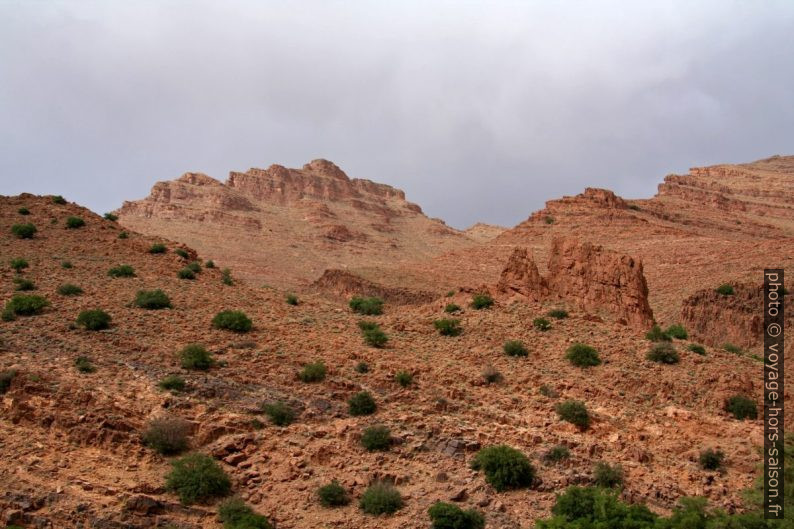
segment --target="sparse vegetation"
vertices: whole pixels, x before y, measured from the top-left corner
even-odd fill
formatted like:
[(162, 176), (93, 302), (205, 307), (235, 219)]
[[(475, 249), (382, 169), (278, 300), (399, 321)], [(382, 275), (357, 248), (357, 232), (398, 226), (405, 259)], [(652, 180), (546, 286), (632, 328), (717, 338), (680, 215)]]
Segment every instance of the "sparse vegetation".
[(152, 254), (162, 254), (166, 253), (167, 249), (166, 245), (161, 243), (154, 243), (149, 249), (149, 253)]
[(353, 395), (348, 401), (349, 413), (353, 416), (371, 415), (378, 409), (375, 401), (370, 393), (366, 391), (362, 391)]
[(734, 287), (731, 285), (726, 283), (721, 285), (717, 287), (716, 292), (721, 295), (726, 296), (734, 295), (735, 293)]
[(726, 405), (726, 410), (733, 415), (735, 419), (740, 420), (748, 419), (753, 420), (757, 419), (758, 412), (756, 403), (751, 399), (743, 395), (734, 395), (727, 400)]
[(16, 377), (17, 373), (15, 370), (8, 370), (0, 372), (0, 395), (4, 394), (8, 391), (13, 380)]
[(181, 248), (175, 248), (174, 251), (175, 254), (184, 259), (188, 259), (189, 258), (189, 254), (185, 249)]
[(252, 327), (252, 321), (243, 311), (221, 311), (213, 318), (212, 322), (213, 328), (220, 329), (229, 330), (234, 332), (243, 333), (250, 331)]
[(595, 485), (604, 488), (615, 488), (622, 487), (624, 479), (624, 472), (622, 467), (618, 464), (611, 465), (606, 462), (597, 462), (594, 468), (593, 475), (593, 480)]
[(15, 286), (15, 291), (31, 291), (36, 289), (35, 283), (31, 280), (24, 278), (18, 277), (13, 280)]
[(73, 268), (73, 264), (70, 261), (66, 260), (61, 262), (61, 267), (64, 269), (71, 269)]
[(76, 325), (82, 327), (87, 330), (93, 331), (97, 331), (109, 328), (112, 319), (110, 315), (100, 309), (81, 311), (76, 320)]
[(678, 324), (675, 324), (668, 327), (665, 333), (669, 336), (676, 339), (680, 339), (684, 340), (688, 338), (688, 333), (682, 325)]
[(293, 306), (297, 306), (299, 304), (299, 300), (297, 296), (293, 294), (287, 294), (286, 297), (286, 303)]
[[(537, 520), (536, 525), (537, 529), (593, 529), (597, 528), (632, 529), (650, 529), (661, 526), (655, 526), (656, 515), (642, 504), (629, 505), (620, 501), (615, 493), (596, 487), (582, 487), (574, 486), (568, 488), (564, 493), (558, 496), (555, 504), (552, 509), (553, 518), (546, 520)], [(705, 529), (705, 525), (701, 525), (698, 518), (694, 525), (664, 526), (664, 529)]]
[(163, 455), (173, 455), (181, 453), (188, 448), (188, 438), (190, 430), (190, 426), (188, 422), (182, 418), (170, 416), (163, 416), (151, 420), (142, 434), (142, 440), (145, 445), (153, 449)]
[(428, 513), (431, 519), (432, 523), (431, 529), (483, 529), (485, 526), (485, 520), (482, 514), (475, 510), (464, 510), (453, 504), (439, 501), (429, 508)]
[(661, 342), (665, 341), (667, 342), (671, 341), (671, 337), (667, 333), (663, 331), (659, 325), (656, 324), (646, 333), (645, 338), (653, 342)]
[(108, 271), (108, 275), (115, 278), (130, 277), (135, 277), (135, 273), (133, 267), (125, 264), (126, 265), (121, 265), (112, 268)]
[(92, 373), (96, 371), (96, 369), (91, 359), (85, 356), (78, 356), (75, 360), (74, 364), (77, 369), (80, 373)]
[(200, 262), (196, 261), (192, 261), (186, 265), (186, 268), (195, 274), (197, 274), (201, 272), (201, 266)]
[(576, 343), (567, 348), (566, 357), (570, 363), (578, 367), (591, 367), (601, 365), (601, 360), (596, 349), (588, 345), (580, 343)]
[(28, 261), (23, 258), (14, 258), (10, 260), (10, 267), (18, 273), (22, 270), (29, 267)]
[(107, 220), (114, 222), (118, 221), (118, 216), (110, 212), (108, 212), (103, 215), (103, 217)]
[(557, 319), (564, 319), (568, 317), (568, 313), (566, 310), (560, 309), (552, 309), (554, 310), (550, 310), (547, 314), (548, 316)]
[(224, 501), (220, 504), (218, 512), (219, 517), (224, 525), (224, 529), (274, 529), (274, 527), (266, 517), (257, 513), (241, 499), (235, 497)]
[(181, 269), (177, 272), (177, 277), (181, 279), (190, 280), (194, 280), (196, 276), (194, 272), (189, 268), (186, 267)]
[(6, 302), (4, 313), (7, 312), (14, 316), (30, 316), (40, 314), (44, 309), (50, 305), (49, 301), (44, 297), (36, 295), (24, 295), (20, 294), (14, 296)]
[(548, 463), (557, 463), (566, 459), (570, 458), (570, 451), (568, 447), (564, 445), (556, 445), (548, 450), (543, 456), (543, 460)]
[(166, 293), (159, 289), (150, 291), (140, 290), (137, 293), (134, 301), (135, 306), (149, 310), (158, 310), (172, 307), (170, 300)]
[(52, 197), (52, 201), (54, 204), (61, 205), (65, 205), (67, 202), (63, 196), (59, 195), (55, 195), (53, 196)]
[(211, 269), (215, 268), (215, 264), (213, 260), (207, 260), (205, 264), (205, 268), (210, 269)]
[(555, 220), (554, 217), (550, 216), (545, 216), (544, 219), (545, 223), (548, 225), (554, 224)]
[(19, 239), (32, 239), (37, 231), (36, 227), (31, 223), (25, 223), (23, 224), (14, 224), (11, 229), (12, 234)]
[(276, 401), (274, 402), (263, 404), (263, 411), (269, 418), (272, 424), (279, 426), (286, 426), (295, 421), (295, 410), (283, 401)]
[(473, 470), (482, 470), (485, 474), (486, 480), (496, 491), (501, 492), (507, 490), (528, 487), (532, 484), (535, 476), (535, 470), (525, 455), (518, 450), (506, 445), (495, 445), (481, 449), (476, 455), (471, 464)]
[(694, 353), (701, 355), (705, 355), (706, 353), (706, 348), (701, 345), (694, 343), (690, 343), (687, 347), (688, 350)]
[(129, 236), (128, 232), (124, 231), (121, 231), (118, 236), (119, 239), (127, 239)]
[(559, 394), (556, 390), (547, 384), (542, 384), (539, 389), (539, 393), (545, 397), (550, 398), (558, 398)]
[(722, 467), (725, 455), (721, 450), (717, 450), (710, 448), (708, 448), (699, 454), (699, 464), (702, 469), (712, 471), (718, 470)]
[(172, 469), (166, 477), (166, 489), (177, 494), (181, 502), (187, 505), (217, 497), (227, 496), (231, 488), (231, 483), (227, 475), (214, 459), (206, 455), (197, 453), (187, 455), (172, 462)]
[(349, 302), (349, 306), (353, 312), (364, 315), (379, 315), (383, 313), (383, 300), (376, 297), (353, 297)]
[(79, 286), (67, 283), (59, 286), (57, 290), (58, 294), (65, 296), (74, 296), (82, 294), (83, 290)]
[(363, 432), (361, 438), (361, 443), (367, 451), (387, 451), (391, 446), (392, 442), (390, 430), (388, 427), (381, 425), (377, 425), (366, 428)]
[(319, 382), (325, 379), (327, 370), (325, 364), (319, 360), (319, 362), (307, 363), (298, 374), (298, 377), (301, 381), (309, 383)]
[(180, 392), (184, 390), (186, 386), (185, 380), (181, 377), (177, 375), (168, 375), (159, 381), (158, 385), (161, 389), (176, 392)]
[(446, 313), (455, 313), (460, 311), (461, 307), (458, 305), (454, 303), (450, 303), (445, 306), (445, 309), (444, 309)]
[(413, 375), (406, 371), (401, 371), (395, 374), (395, 381), (403, 388), (407, 387), (411, 385), (413, 381)]
[(518, 357), (525, 357), (529, 355), (528, 351), (522, 342), (518, 340), (510, 340), (505, 342), (503, 346), (504, 353), (509, 356)]
[(503, 380), (503, 376), (494, 366), (489, 364), (483, 369), (482, 374), (483, 380), (488, 384), (492, 384), (500, 382)]
[(26, 207), (21, 207), (16, 211), (21, 215), (28, 215), (30, 214), (30, 210)]
[(356, 372), (363, 374), (369, 372), (370, 369), (368, 364), (367, 363), (362, 361), (362, 362), (357, 363), (356, 367), (355, 368)]
[(222, 282), (224, 285), (231, 286), (234, 284), (233, 278), (232, 278), (230, 269), (226, 268), (223, 268), (221, 276)]
[(85, 222), (82, 218), (74, 216), (69, 216), (66, 220), (66, 229), (77, 229), (85, 226)]
[(441, 335), (444, 336), (452, 337), (460, 335), (462, 333), (462, 329), (460, 326), (460, 320), (456, 319), (440, 319), (434, 321), (434, 325)]
[(542, 331), (546, 331), (551, 329), (551, 325), (549, 321), (544, 318), (535, 318), (533, 321), (533, 327), (537, 330)]
[(471, 304), (472, 308), (478, 310), (490, 308), (494, 304), (494, 300), (490, 295), (486, 294), (477, 294), (473, 296)]
[(581, 430), (585, 430), (589, 428), (590, 422), (590, 415), (584, 403), (580, 401), (572, 400), (568, 400), (558, 404), (556, 407), (556, 411), (561, 419), (575, 425)]
[(722, 345), (723, 349), (728, 352), (739, 355), (744, 354), (744, 350), (742, 348), (731, 343), (726, 343)]
[(336, 507), (348, 505), (350, 502), (350, 497), (346, 489), (335, 480), (332, 481), (332, 482), (319, 488), (317, 494), (321, 504), (326, 507)]
[(368, 487), (359, 500), (359, 507), (364, 513), (373, 515), (392, 514), (403, 507), (403, 501), (399, 492), (390, 484), (381, 482), (377, 482)]
[(181, 365), (184, 369), (199, 370), (209, 370), (214, 364), (214, 360), (210, 352), (201, 344), (189, 344), (182, 349), (179, 354)]
[(373, 347), (382, 348), (388, 341), (388, 336), (383, 332), (378, 325), (374, 328), (370, 328), (362, 330), (362, 334), (364, 338), (365, 343)]
[(680, 357), (674, 346), (670, 343), (664, 342), (656, 343), (649, 349), (646, 355), (647, 359), (654, 362), (666, 364), (675, 364), (680, 361)]

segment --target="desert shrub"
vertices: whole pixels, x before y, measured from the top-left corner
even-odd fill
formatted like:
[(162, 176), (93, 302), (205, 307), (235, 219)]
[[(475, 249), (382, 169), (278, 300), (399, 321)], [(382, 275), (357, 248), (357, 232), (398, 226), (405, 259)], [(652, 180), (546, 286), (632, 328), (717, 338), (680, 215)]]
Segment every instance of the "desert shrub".
[(180, 453), (188, 448), (188, 438), (190, 430), (190, 426), (188, 422), (182, 418), (169, 416), (163, 416), (151, 420), (142, 434), (142, 440), (145, 445), (153, 449), (163, 455), (172, 455)]
[[(553, 518), (546, 520), (539, 520), (536, 524), (537, 529), (593, 529), (597, 528), (634, 529), (652, 529), (657, 516), (642, 504), (629, 505), (620, 501), (615, 493), (607, 490), (594, 487), (582, 487), (574, 486), (568, 488), (564, 494), (557, 496), (556, 502), (552, 509)], [(691, 525), (689, 526), (675, 526), (675, 529), (705, 529), (703, 525)], [(673, 527), (664, 526), (665, 529), (674, 529)]]
[(585, 431), (590, 425), (590, 415), (584, 403), (580, 401), (572, 400), (568, 400), (558, 404), (556, 407), (556, 411), (561, 419), (572, 424)]
[(725, 351), (735, 354), (743, 354), (744, 352), (742, 348), (731, 343), (726, 343), (722, 345), (722, 347)]
[(49, 301), (44, 297), (36, 295), (15, 295), (5, 304), (5, 311), (7, 311), (14, 315), (29, 316), (40, 314), (44, 309), (50, 305)]
[(363, 432), (360, 443), (369, 451), (387, 451), (391, 446), (392, 440), (389, 428), (381, 425), (377, 425), (366, 428)]
[(439, 501), (429, 508), (428, 513), (431, 519), (432, 523), (431, 529), (483, 529), (485, 525), (484, 517), (477, 510), (464, 510), (453, 504)]
[(321, 504), (326, 507), (335, 507), (347, 505), (350, 503), (350, 498), (346, 489), (335, 480), (332, 481), (332, 482), (319, 488), (317, 494)]
[(564, 319), (568, 317), (568, 313), (566, 310), (560, 309), (552, 309), (554, 310), (550, 310), (547, 314), (548, 316), (557, 319)]
[(678, 339), (688, 339), (688, 333), (682, 325), (678, 324), (670, 325), (664, 333), (671, 337)]
[(555, 398), (559, 397), (559, 393), (553, 388), (546, 384), (542, 384), (539, 389), (539, 393), (545, 397), (550, 398)]
[(135, 273), (133, 267), (129, 265), (120, 265), (110, 269), (108, 272), (108, 276), (116, 278), (127, 277), (135, 277)]
[(192, 261), (186, 265), (186, 268), (196, 274), (200, 273), (201, 271), (201, 266), (200, 262), (196, 261)]
[(28, 279), (16, 277), (13, 281), (16, 286), (15, 289), (17, 291), (31, 291), (36, 289), (34, 282)]
[(554, 224), (555, 220), (552, 216), (545, 216), (544, 219), (545, 223), (549, 225)]
[(724, 454), (721, 450), (716, 450), (709, 448), (700, 453), (699, 458), (699, 464), (702, 469), (707, 470), (718, 470), (723, 466)]
[(297, 306), (299, 304), (299, 300), (297, 296), (293, 294), (287, 294), (286, 299), (286, 303), (293, 306)]
[(190, 269), (186, 267), (181, 269), (177, 272), (177, 277), (181, 279), (192, 280), (196, 279), (195, 278), (195, 273)]
[(189, 253), (185, 250), (181, 248), (175, 248), (174, 251), (175, 254), (183, 258), (184, 259), (188, 259), (189, 257)]
[(542, 331), (546, 331), (551, 329), (551, 325), (549, 321), (544, 318), (535, 318), (533, 321), (533, 327), (537, 330)]
[(726, 410), (733, 415), (736, 419), (741, 420), (748, 419), (753, 420), (757, 419), (757, 407), (755, 402), (751, 399), (743, 395), (734, 395), (727, 400), (726, 405)]
[(26, 207), (21, 207), (16, 211), (21, 215), (28, 215), (30, 214), (30, 210)]
[(231, 488), (231, 483), (227, 475), (214, 459), (204, 454), (189, 454), (171, 462), (172, 468), (166, 478), (166, 489), (177, 494), (182, 504), (191, 504), (213, 498), (227, 495)]
[(119, 239), (127, 239), (129, 236), (128, 232), (124, 231), (121, 231), (118, 236)]
[(309, 383), (318, 382), (324, 380), (327, 370), (323, 362), (319, 362), (307, 363), (299, 373), (298, 377), (301, 381)]
[(58, 294), (65, 296), (74, 296), (82, 294), (83, 290), (79, 286), (67, 283), (59, 286), (57, 290)]
[(77, 229), (83, 227), (85, 224), (85, 222), (81, 217), (71, 216), (66, 219), (66, 229)]
[(171, 391), (175, 391), (179, 392), (184, 390), (186, 386), (185, 380), (181, 377), (177, 375), (168, 375), (162, 379), (158, 382), (158, 386), (162, 389)]
[(63, 196), (59, 195), (55, 195), (53, 196), (52, 197), (52, 201), (54, 204), (61, 205), (65, 205), (67, 202)]
[(524, 357), (528, 356), (528, 351), (522, 342), (518, 340), (510, 340), (505, 342), (503, 346), (504, 353), (509, 356), (520, 357)]
[(365, 513), (375, 515), (388, 514), (392, 514), (403, 507), (403, 501), (399, 492), (391, 484), (378, 482), (373, 484), (368, 487), (359, 500), (359, 507)]
[(213, 328), (223, 329), (241, 333), (250, 331), (252, 327), (252, 322), (243, 311), (223, 311), (216, 314), (212, 321)]
[(349, 306), (353, 312), (364, 315), (379, 315), (383, 313), (383, 300), (376, 297), (368, 297), (364, 298), (360, 297), (353, 297), (349, 302)]
[(380, 348), (384, 346), (388, 341), (388, 336), (379, 327), (362, 330), (362, 333), (365, 343), (373, 347)]
[(669, 343), (663, 342), (654, 344), (649, 350), (646, 355), (647, 359), (654, 362), (666, 364), (677, 364), (680, 360), (679, 355), (674, 346)]
[(410, 386), (413, 381), (413, 375), (406, 371), (399, 371), (395, 376), (395, 380), (400, 386), (404, 388)]
[(272, 424), (279, 426), (286, 426), (295, 421), (295, 411), (290, 406), (283, 402), (279, 401), (263, 404), (263, 411), (269, 418)]
[(223, 284), (228, 286), (232, 286), (234, 283), (233, 278), (232, 278), (230, 269), (226, 268), (225, 267), (222, 271), (221, 278)]
[(706, 349), (701, 345), (693, 343), (690, 343), (687, 348), (690, 351), (700, 355), (705, 355), (706, 353)]
[(563, 445), (556, 445), (548, 450), (543, 456), (543, 460), (548, 463), (556, 463), (564, 460), (570, 458), (570, 451), (567, 446)]
[(724, 296), (728, 296), (736, 294), (735, 293), (735, 291), (732, 285), (728, 284), (723, 284), (716, 288), (716, 292)]
[(159, 243), (154, 243), (149, 249), (149, 253), (152, 254), (162, 254), (166, 252), (167, 248), (165, 244)]
[(73, 268), (73, 264), (69, 261), (68, 260), (66, 261), (62, 261), (61, 263), (61, 267), (64, 269), (71, 269)]
[(370, 415), (376, 412), (377, 406), (370, 392), (363, 391), (352, 395), (348, 401), (349, 412), (351, 416), (357, 416)]
[(215, 264), (213, 260), (207, 260), (205, 264), (205, 268), (211, 269), (215, 268)]
[(28, 261), (23, 258), (14, 258), (10, 260), (10, 264), (11, 268), (18, 272), (29, 267)]
[(655, 342), (667, 341), (671, 341), (671, 337), (666, 333), (662, 330), (660, 326), (655, 324), (645, 335), (646, 339)]
[(361, 373), (361, 374), (369, 372), (370, 369), (368, 364), (367, 363), (362, 361), (362, 362), (357, 363), (356, 367), (355, 368), (356, 372)]
[(14, 378), (16, 377), (17, 373), (15, 370), (8, 370), (0, 372), (0, 395), (5, 394), (8, 390)]
[(103, 217), (107, 220), (108, 220), (112, 222), (116, 222), (118, 220), (118, 216), (110, 212), (108, 212), (103, 215)]
[(445, 306), (444, 312), (449, 313), (453, 313), (458, 312), (462, 309), (461, 308), (460, 306), (454, 303), (450, 303)]
[(182, 349), (179, 354), (180, 358), (181, 366), (186, 369), (199, 370), (209, 370), (214, 364), (214, 360), (211, 354), (203, 345), (197, 344), (189, 344)]
[(588, 345), (580, 343), (575, 343), (568, 348), (566, 352), (566, 357), (570, 362), (572, 364), (579, 367), (586, 367), (597, 366), (601, 364), (600, 358), (596, 349)]
[(160, 289), (150, 291), (140, 290), (136, 293), (134, 304), (138, 307), (150, 310), (157, 310), (172, 307), (169, 297)]
[(74, 365), (80, 373), (92, 373), (96, 371), (96, 369), (91, 359), (85, 356), (80, 356), (75, 359)]
[(460, 321), (457, 319), (440, 319), (434, 321), (434, 326), (439, 332), (442, 336), (448, 336), (452, 337), (460, 335), (462, 333), (462, 329), (460, 326)]
[(473, 296), (471, 304), (473, 308), (478, 310), (490, 308), (494, 302), (493, 298), (487, 294), (478, 294)]
[(482, 375), (484, 381), (488, 384), (498, 383), (503, 380), (502, 374), (492, 365), (488, 365), (483, 368)]
[(450, 290), (446, 292), (446, 297), (451, 297), (455, 295), (455, 290)]
[(236, 497), (223, 501), (219, 506), (218, 514), (220, 519), (224, 525), (224, 529), (272, 529), (274, 527), (266, 517), (257, 513), (241, 499)]
[(14, 236), (20, 239), (29, 239), (33, 238), (37, 230), (35, 226), (31, 223), (25, 223), (23, 224), (16, 224), (12, 226), (11, 231)]
[(80, 312), (76, 320), (76, 325), (84, 328), (87, 330), (96, 331), (109, 328), (112, 319), (110, 315), (100, 309), (93, 309)]
[(486, 481), (498, 492), (510, 489), (524, 488), (531, 485), (534, 479), (535, 471), (528, 458), (520, 451), (506, 445), (494, 445), (482, 449), (477, 453), (470, 466), (475, 470), (481, 470), (485, 473)]
[(624, 472), (622, 467), (618, 464), (610, 465), (608, 462), (597, 462), (594, 468), (593, 475), (594, 485), (604, 488), (614, 488), (623, 486), (624, 476)]

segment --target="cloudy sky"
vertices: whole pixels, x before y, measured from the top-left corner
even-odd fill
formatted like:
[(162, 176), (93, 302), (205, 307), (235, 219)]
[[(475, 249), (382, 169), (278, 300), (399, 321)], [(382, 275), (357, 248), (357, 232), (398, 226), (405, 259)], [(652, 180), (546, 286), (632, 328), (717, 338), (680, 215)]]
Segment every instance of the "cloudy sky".
[(334, 161), (352, 177), (366, 178), (400, 187), (429, 214), (460, 228), (479, 220), (513, 226), (550, 198), (578, 193), (586, 186), (608, 187), (626, 197), (649, 197), (665, 173), (686, 171), (690, 166), (753, 160), (775, 154), (794, 154), (794, 3), (790, 1), (527, 1), (517, 2), (345, 1), (61, 1), (0, 0), (0, 194), (60, 193), (101, 213), (118, 207), (124, 199), (144, 198), (155, 181), (175, 178), (185, 171), (201, 171), (223, 180), (230, 171), (279, 164), (295, 167), (320, 156)]

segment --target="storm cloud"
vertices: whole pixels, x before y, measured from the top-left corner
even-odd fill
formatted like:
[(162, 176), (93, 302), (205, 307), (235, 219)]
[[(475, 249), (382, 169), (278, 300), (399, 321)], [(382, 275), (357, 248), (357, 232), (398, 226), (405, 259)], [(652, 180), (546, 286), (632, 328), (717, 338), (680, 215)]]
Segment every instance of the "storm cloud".
[(0, 1), (0, 193), (58, 193), (102, 213), (145, 195), (155, 181), (175, 178), (185, 171), (201, 171), (223, 180), (229, 171), (279, 164), (295, 167), (320, 156), (334, 161), (352, 177), (366, 178), (400, 187), (428, 213), (461, 228), (478, 221), (514, 226), (549, 199), (579, 192), (586, 186), (607, 187), (626, 197), (649, 197), (665, 173), (686, 171), (692, 165), (749, 161), (775, 154), (794, 154), (794, 3), (790, 1), (527, 2), (147, 1), (58, 2)]

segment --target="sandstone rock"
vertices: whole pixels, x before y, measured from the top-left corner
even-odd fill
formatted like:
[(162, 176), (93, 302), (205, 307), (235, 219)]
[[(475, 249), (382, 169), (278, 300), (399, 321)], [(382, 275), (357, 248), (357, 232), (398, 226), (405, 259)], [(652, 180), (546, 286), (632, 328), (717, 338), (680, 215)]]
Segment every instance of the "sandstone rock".
[(537, 266), (526, 248), (516, 247), (502, 272), (496, 289), (502, 293), (516, 293), (537, 301), (545, 298), (549, 295), (549, 290), (545, 280), (539, 273)]

